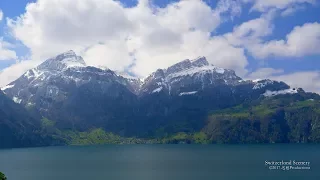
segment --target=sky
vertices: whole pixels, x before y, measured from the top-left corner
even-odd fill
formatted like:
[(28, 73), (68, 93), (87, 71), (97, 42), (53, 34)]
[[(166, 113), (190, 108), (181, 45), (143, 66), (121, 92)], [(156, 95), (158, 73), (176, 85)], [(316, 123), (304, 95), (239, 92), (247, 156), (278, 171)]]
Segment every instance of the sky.
[(125, 72), (138, 77), (144, 77), (160, 68), (165, 68), (180, 61), (205, 56), (211, 64), (221, 67), (235, 70), (238, 75), (245, 79), (270, 79), (283, 81), (294, 87), (301, 87), (308, 91), (320, 93), (320, 0), (154, 0), (0, 0), (0, 87), (4, 86), (16, 79), (29, 69), (35, 67), (47, 59), (69, 50), (74, 50), (78, 55), (82, 56), (88, 65), (99, 67), (107, 67), (116, 71)]

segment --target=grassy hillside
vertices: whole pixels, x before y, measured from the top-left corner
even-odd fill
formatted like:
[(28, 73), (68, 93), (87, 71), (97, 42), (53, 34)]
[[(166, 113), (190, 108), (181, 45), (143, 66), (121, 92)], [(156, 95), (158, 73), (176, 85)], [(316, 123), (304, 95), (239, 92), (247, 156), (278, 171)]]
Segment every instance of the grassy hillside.
[(203, 130), (204, 132), (212, 143), (292, 143), (308, 143), (312, 142), (316, 143), (320, 142), (320, 101), (312, 99), (302, 100), (292, 98), (288, 96), (281, 96), (274, 98), (267, 98), (248, 104), (242, 104), (232, 108), (216, 111), (209, 116), (207, 124)]

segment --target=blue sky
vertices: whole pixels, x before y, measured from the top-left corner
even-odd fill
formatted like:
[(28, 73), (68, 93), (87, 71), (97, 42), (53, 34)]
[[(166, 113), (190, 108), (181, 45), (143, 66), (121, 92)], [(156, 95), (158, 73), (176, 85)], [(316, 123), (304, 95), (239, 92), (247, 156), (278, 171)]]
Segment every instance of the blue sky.
[[(69, 48), (82, 55), (89, 64), (106, 66), (119, 71), (133, 67), (130, 72), (139, 76), (144, 76), (158, 68), (163, 68), (186, 58), (205, 55), (211, 63), (222, 67), (235, 69), (240, 76), (246, 78), (273, 78), (286, 81), (296, 86), (302, 86), (308, 90), (318, 92), (320, 88), (319, 62), (320, 52), (320, 3), (312, 0), (299, 1), (295, 0), (282, 1), (274, 3), (260, 0), (204, 0), (202, 4), (198, 2), (181, 2), (177, 0), (154, 0), (144, 7), (137, 4), (146, 4), (147, 0), (120, 0), (120, 7), (129, 18), (122, 21), (122, 12), (117, 14), (120, 10), (113, 11), (112, 15), (104, 15), (99, 8), (99, 2), (106, 12), (113, 8), (118, 8), (118, 5), (105, 3), (101, 0), (84, 0), (85, 4), (75, 0), (73, 4), (90, 8), (87, 12), (94, 12), (93, 18), (87, 24), (95, 21), (91, 29), (87, 27), (81, 27), (81, 10), (70, 10), (70, 18), (66, 18), (65, 23), (62, 15), (50, 14), (40, 8), (40, 4), (44, 9), (50, 6), (67, 12), (70, 4), (57, 0), (52, 0), (52, 4), (45, 2), (46, 0), (0, 0), (0, 9), (3, 13), (3, 17), (0, 23), (0, 44), (0, 53), (15, 52), (16, 58), (6, 54), (6, 58), (0, 56), (0, 80), (6, 83), (14, 77), (6, 77), (17, 70), (22, 71), (37, 64), (27, 62), (39, 62)], [(206, 42), (202, 42), (204, 50), (197, 50), (190, 43), (189, 37), (194, 37), (197, 41), (207, 33), (211, 33)], [(162, 47), (152, 46), (157, 43), (163, 44), (173, 49), (177, 47), (172, 45), (178, 42), (179, 46), (176, 50), (182, 53), (173, 52)], [(196, 29), (198, 33), (175, 26), (180, 21)], [(76, 43), (62, 42), (72, 36), (72, 31), (81, 34), (81, 41), (76, 36), (69, 39)], [(208, 8), (213, 12), (219, 12), (219, 18), (213, 21), (209, 18), (214, 18), (210, 12), (204, 14)], [(133, 40), (129, 42), (120, 43), (123, 34), (129, 35)], [(149, 16), (155, 16), (153, 20), (148, 20), (148, 10), (162, 11)], [(177, 12), (187, 13), (184, 17), (169, 16)], [(27, 12), (37, 17), (32, 23), (28, 24), (32, 18), (26, 16)], [(33, 3), (39, 7), (30, 8), (26, 11), (27, 3)], [(261, 18), (257, 23), (251, 23), (240, 28), (244, 23)], [(36, 33), (28, 33), (34, 30), (38, 31), (41, 27), (41, 36)], [(140, 42), (144, 45), (131, 47), (133, 41), (135, 45)], [(306, 82), (306, 75), (310, 75), (313, 79)], [(135, 54), (134, 62), (131, 55), (125, 55), (127, 50), (129, 54)], [(18, 16), (24, 17), (21, 22), (16, 21)], [(121, 33), (114, 33), (126, 28), (129, 29)], [(45, 19), (60, 21), (49, 23)], [(222, 4), (228, 10), (217, 7)], [(18, 68), (22, 60), (24, 68)], [(104, 27), (101, 23), (107, 23), (109, 27)], [(39, 39), (44, 45), (37, 45)], [(68, 25), (73, 23), (78, 26), (70, 26), (70, 30)], [(86, 34), (86, 30), (96, 32)], [(102, 55), (106, 59), (113, 57), (108, 60), (101, 59)], [(97, 41), (105, 46), (98, 46)], [(294, 81), (303, 81), (306, 83), (298, 83)], [(203, 19), (192, 19), (199, 16)], [(175, 37), (181, 35), (175, 42)], [(151, 21), (160, 21), (155, 24)], [(10, 26), (10, 21), (15, 23)], [(160, 41), (156, 36), (161, 36)], [(153, 44), (145, 47), (148, 43)], [(137, 26), (139, 30), (135, 33)], [(272, 29), (267, 32), (267, 28)], [(103, 32), (98, 31), (103, 28)], [(80, 29), (71, 29), (76, 27)], [(144, 29), (140, 27), (149, 27)]]

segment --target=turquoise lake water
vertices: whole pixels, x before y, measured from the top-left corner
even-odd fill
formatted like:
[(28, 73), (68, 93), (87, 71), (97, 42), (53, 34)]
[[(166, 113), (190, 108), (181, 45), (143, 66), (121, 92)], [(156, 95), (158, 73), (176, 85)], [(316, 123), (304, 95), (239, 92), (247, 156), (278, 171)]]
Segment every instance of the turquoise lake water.
[[(307, 145), (297, 144), (295, 145), (117, 145), (72, 147), (57, 147), (14, 149), (0, 150), (0, 171), (7, 175), (8, 180), (274, 180), (278, 179), (289, 180), (320, 180), (320, 145)], [(265, 161), (283, 161), (310, 162), (310, 170), (269, 170), (270, 166), (265, 165)]]

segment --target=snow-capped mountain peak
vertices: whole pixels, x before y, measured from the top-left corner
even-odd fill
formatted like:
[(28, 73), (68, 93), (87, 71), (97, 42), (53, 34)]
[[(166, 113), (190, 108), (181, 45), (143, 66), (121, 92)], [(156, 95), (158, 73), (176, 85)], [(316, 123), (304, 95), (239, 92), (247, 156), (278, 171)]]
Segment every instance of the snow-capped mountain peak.
[(190, 60), (188, 59), (183, 61), (182, 61), (171, 66), (165, 70), (165, 71), (167, 75), (178, 72), (183, 70), (188, 69), (192, 67), (192, 64)]
[(207, 61), (205, 57), (200, 57), (193, 60), (185, 59), (187, 60), (182, 61), (171, 66), (165, 70), (164, 70), (166, 75), (171, 75), (169, 74), (177, 73), (181, 71), (184, 71), (189, 69), (193, 69), (199, 67), (209, 66), (210, 65), (208, 61)]
[(222, 83), (223, 84), (232, 85), (239, 84), (240, 77), (237, 76), (233, 70), (223, 69), (210, 64), (205, 57), (200, 57), (193, 60), (187, 59), (173, 65), (166, 69), (159, 69), (155, 72), (150, 75), (143, 83), (142, 88), (142, 93), (151, 93), (161, 88), (162, 91), (166, 91), (170, 94), (178, 94), (182, 92), (181, 90), (185, 88), (188, 92), (192, 92), (200, 90), (210, 86), (215, 86)]
[[(185, 60), (174, 65), (165, 70), (165, 74), (167, 77), (167, 79), (178, 78), (185, 76), (189, 76), (193, 77), (194, 75), (203, 77), (202, 76), (206, 74), (214, 74), (214, 76), (218, 76), (222, 78), (230, 79), (238, 79), (240, 78), (236, 76), (234, 71), (221, 68), (215, 66), (210, 64), (205, 57), (200, 57), (193, 60)], [(224, 77), (221, 77), (219, 76), (223, 76)]]
[(64, 53), (60, 54), (55, 57), (51, 58), (47, 60), (43, 63), (38, 66), (38, 69), (41, 70), (53, 70), (60, 71), (64, 70), (68, 68), (77, 67), (85, 67), (86, 65), (86, 64), (82, 57), (76, 55), (74, 51), (71, 50)]
[[(68, 51), (45, 61), (37, 67), (29, 70), (19, 78), (8, 85), (2, 88), (7, 95), (13, 99), (17, 103), (25, 105), (32, 104), (41, 107), (41, 111), (45, 111), (50, 108), (53, 102), (57, 102), (64, 101), (70, 94), (78, 92), (78, 88), (87, 88), (97, 93), (105, 93), (108, 91), (108, 96), (118, 96), (118, 89), (122, 90), (127, 93), (131, 92), (136, 93), (139, 89), (141, 82), (138, 80), (130, 79), (118, 76), (115, 72), (108, 69), (102, 69), (90, 66), (86, 66), (85, 62), (82, 57), (78, 56), (72, 51)], [(109, 91), (110, 89), (114, 89), (114, 91)]]
[(199, 57), (193, 60), (191, 60), (192, 65), (195, 66), (200, 67), (204, 66), (208, 66), (209, 64), (209, 63), (205, 57), (203, 56), (201, 57)]

